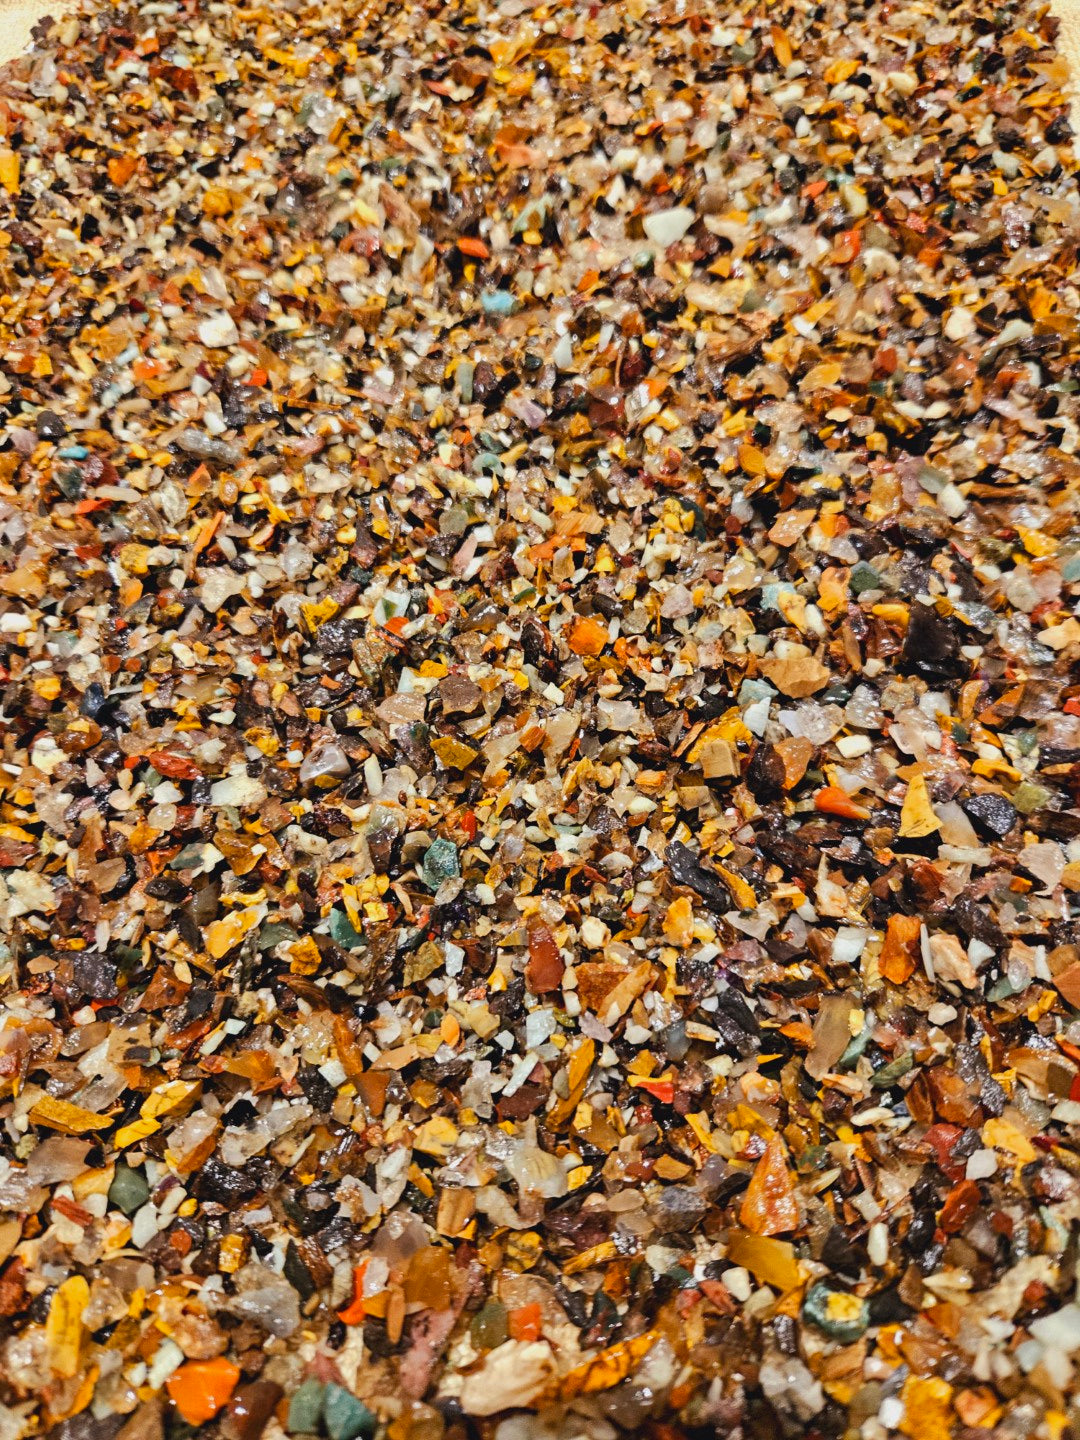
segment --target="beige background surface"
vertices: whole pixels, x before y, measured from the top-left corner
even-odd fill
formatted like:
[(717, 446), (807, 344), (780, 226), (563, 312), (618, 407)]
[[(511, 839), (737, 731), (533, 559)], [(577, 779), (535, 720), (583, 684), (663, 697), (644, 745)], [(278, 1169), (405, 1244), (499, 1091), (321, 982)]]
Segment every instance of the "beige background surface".
[(31, 29), (40, 17), (57, 8), (48, 0), (0, 0), (0, 64), (19, 54), (29, 45)]
[[(1060, 19), (1059, 48), (1068, 63), (1073, 82), (1072, 124), (1075, 134), (1080, 138), (1080, 0), (1052, 0), (1051, 11)], [(1076, 151), (1080, 155), (1080, 144)]]

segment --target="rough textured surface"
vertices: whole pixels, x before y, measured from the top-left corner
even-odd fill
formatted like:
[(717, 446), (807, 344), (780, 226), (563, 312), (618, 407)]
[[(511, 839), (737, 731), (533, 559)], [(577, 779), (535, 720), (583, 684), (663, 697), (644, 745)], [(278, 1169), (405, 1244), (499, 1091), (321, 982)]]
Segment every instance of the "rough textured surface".
[(0, 269), (0, 656), (4, 726), (0, 788), (0, 1301), (3, 1440), (54, 1428), (63, 1440), (318, 1433), (330, 1440), (497, 1437), (644, 1435), (1058, 1439), (1076, 1428), (1076, 1245), (1080, 1214), (1080, 593), (1077, 185), (1054, 25), (1038, 7), (824, 6), (715, 15), (711, 8), (489, 6), (200, 8), (162, 2), (67, 19), (4, 81)]

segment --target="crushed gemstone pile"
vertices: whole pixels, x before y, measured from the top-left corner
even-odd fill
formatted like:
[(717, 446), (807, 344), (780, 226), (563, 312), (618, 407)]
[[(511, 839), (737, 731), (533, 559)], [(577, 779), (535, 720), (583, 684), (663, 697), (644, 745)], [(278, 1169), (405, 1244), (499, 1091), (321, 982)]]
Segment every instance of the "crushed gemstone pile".
[(200, 1426), (225, 1440), (604, 1440), (725, 1435), (730, 1440), (1067, 1440), (1080, 1434), (1080, 668), (1080, 194), (1052, 21), (1037, 3), (712, 5), (696, 0), (231, 5), (124, 0), (50, 23), (0, 86), (0, 1440), (182, 1440)]

